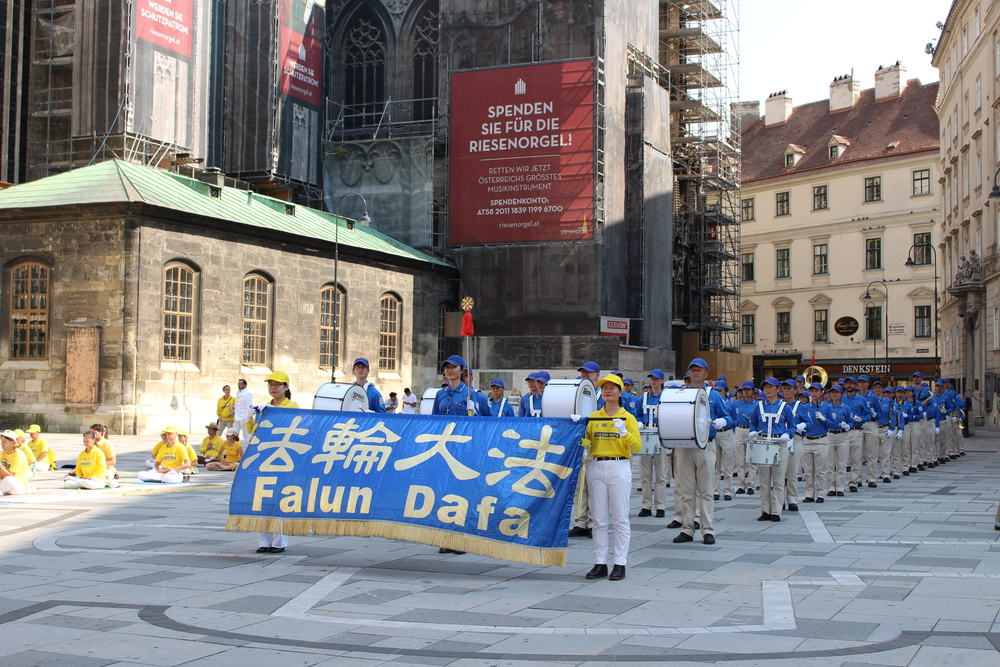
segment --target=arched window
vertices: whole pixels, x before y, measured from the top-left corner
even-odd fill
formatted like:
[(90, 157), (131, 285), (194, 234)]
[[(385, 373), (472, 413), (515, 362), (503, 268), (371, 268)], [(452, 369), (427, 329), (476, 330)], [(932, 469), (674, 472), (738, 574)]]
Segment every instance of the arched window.
[(379, 371), (398, 371), (399, 361), (399, 334), (400, 312), (400, 301), (397, 296), (388, 293), (381, 296), (380, 310), (379, 357)]
[(335, 289), (333, 285), (324, 287), (321, 291), (320, 316), (320, 367), (329, 369), (339, 367), (343, 346), (343, 318), (346, 311), (345, 306), (345, 295), (343, 289)]
[(190, 268), (180, 265), (170, 265), (164, 269), (163, 292), (163, 359), (170, 361), (192, 361), (195, 305), (195, 273)]
[(345, 123), (347, 127), (359, 127), (377, 122), (381, 115), (385, 96), (386, 38), (382, 22), (370, 8), (363, 8), (357, 12), (346, 32), (344, 45), (345, 107)]
[(440, 304), (438, 308), (437, 333), (438, 334), (437, 357), (437, 366), (439, 369), (447, 357), (446, 337), (446, 323), (447, 313), (450, 309), (450, 305), (446, 302)]
[(259, 275), (251, 275), (244, 279), (243, 298), (243, 364), (249, 366), (267, 365), (270, 313), (270, 283)]
[(49, 290), (49, 268), (42, 264), (34, 262), (26, 262), (14, 266), (11, 271), (11, 339), (10, 359), (39, 360), (48, 359)]
[(429, 2), (414, 26), (412, 41), (413, 45), (413, 59), (414, 113), (413, 120), (434, 120), (437, 91), (437, 74), (436, 65), (438, 53), (439, 35), (438, 16)]

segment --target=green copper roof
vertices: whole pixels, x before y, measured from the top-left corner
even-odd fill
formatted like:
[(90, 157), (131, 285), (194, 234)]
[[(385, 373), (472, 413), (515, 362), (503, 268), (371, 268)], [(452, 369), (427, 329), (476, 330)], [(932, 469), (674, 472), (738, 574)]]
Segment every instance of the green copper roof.
[(219, 196), (212, 196), (212, 186), (201, 181), (169, 172), (118, 160), (111, 160), (19, 185), (0, 191), (0, 210), (110, 203), (140, 202), (168, 209), (329, 242), (335, 241), (335, 224), (339, 225), (339, 244), (346, 246), (444, 266), (452, 265), (399, 242), (369, 227), (358, 225), (352, 230), (346, 229), (346, 219), (300, 205), (294, 205), (294, 215), (286, 214), (286, 202), (248, 191), (227, 187), (218, 188)]

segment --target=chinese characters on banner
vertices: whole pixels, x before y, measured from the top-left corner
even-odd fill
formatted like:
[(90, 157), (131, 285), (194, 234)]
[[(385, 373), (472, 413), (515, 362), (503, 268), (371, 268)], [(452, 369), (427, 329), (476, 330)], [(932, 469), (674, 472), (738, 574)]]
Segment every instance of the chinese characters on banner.
[(592, 240), (594, 232), (594, 61), (584, 60), (458, 72), (452, 73), (450, 180), (450, 242), (454, 244)]
[(583, 451), (580, 444), (586, 426), (562, 419), (464, 418), (279, 409), (267, 407), (258, 418), (258, 425), (235, 478), (230, 503), (229, 530), (280, 530), (288, 534), (324, 534), (376, 536), (413, 541), (532, 564), (564, 565), (572, 505)]

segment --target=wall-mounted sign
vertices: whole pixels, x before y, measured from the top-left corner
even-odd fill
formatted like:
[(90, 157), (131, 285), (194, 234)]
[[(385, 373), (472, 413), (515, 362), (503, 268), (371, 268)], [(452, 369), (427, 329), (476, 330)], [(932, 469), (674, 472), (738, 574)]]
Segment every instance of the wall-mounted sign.
[(888, 335), (905, 335), (906, 331), (906, 324), (888, 324)]
[(627, 339), (629, 334), (630, 322), (630, 318), (616, 318), (601, 316), (600, 335), (611, 336), (619, 336)]
[(845, 316), (838, 319), (834, 324), (834, 329), (836, 333), (842, 336), (852, 336), (859, 330), (859, 322), (854, 318), (849, 316)]
[(888, 374), (892, 373), (892, 367), (888, 364), (872, 364), (868, 365), (843, 365), (843, 373), (848, 375), (869, 374)]
[(916, 348), (916, 353), (920, 354), (921, 353), (928, 353), (930, 352), (929, 348), (918, 348), (917, 350)]

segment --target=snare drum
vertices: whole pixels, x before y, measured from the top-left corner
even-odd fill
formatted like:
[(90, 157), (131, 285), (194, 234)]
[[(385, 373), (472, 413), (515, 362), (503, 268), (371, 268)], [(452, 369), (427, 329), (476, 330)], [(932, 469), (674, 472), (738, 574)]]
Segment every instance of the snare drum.
[(662, 390), (657, 414), (659, 437), (664, 448), (686, 448), (697, 447), (703, 449), (707, 446), (710, 434), (710, 409), (708, 392), (705, 387), (694, 388), (690, 387), (669, 387)]
[(350, 411), (363, 412), (368, 411), (369, 404), (367, 395), (363, 387), (353, 383), (326, 383), (319, 388), (314, 396), (313, 409), (340, 411)]
[[(542, 418), (568, 418), (572, 415), (579, 415), (585, 418), (597, 410), (597, 392), (591, 380), (575, 379), (553, 379), (546, 386), (543, 393), (541, 403)], [(521, 399), (526, 400), (527, 396)]]
[(640, 429), (640, 436), (642, 443), (642, 449), (633, 455), (653, 455), (661, 453), (661, 445), (658, 428), (652, 427), (644, 427)]
[(768, 467), (776, 467), (780, 465), (781, 448), (786, 445), (778, 439), (765, 439), (750, 440), (746, 444), (746, 462), (752, 465)]
[(430, 415), (433, 413), (433, 408), (435, 399), (440, 387), (432, 387), (426, 389), (423, 394), (419, 406), (419, 414)]

